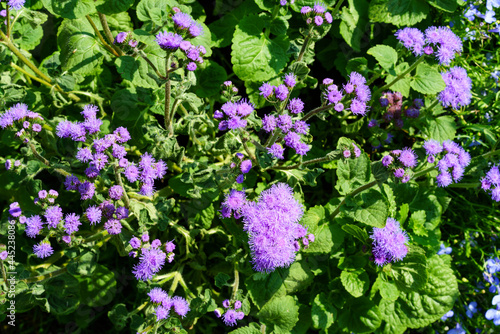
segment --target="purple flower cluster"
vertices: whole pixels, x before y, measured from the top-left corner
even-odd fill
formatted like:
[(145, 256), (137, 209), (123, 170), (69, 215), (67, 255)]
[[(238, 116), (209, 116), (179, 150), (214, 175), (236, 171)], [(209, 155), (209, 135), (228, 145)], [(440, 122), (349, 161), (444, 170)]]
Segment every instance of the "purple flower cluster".
[(301, 8), (301, 14), (306, 18), (306, 22), (308, 25), (314, 23), (315, 26), (321, 26), (325, 21), (329, 24), (333, 23), (333, 19), (332, 14), (326, 11), (327, 7), (323, 4), (318, 2), (311, 8), (310, 6), (305, 6)]
[(0, 127), (3, 129), (13, 126), (16, 131), (16, 137), (21, 138), (25, 143), (29, 142), (29, 138), (31, 138), (33, 134), (35, 134), (41, 131), (42, 127), (39, 123), (44, 120), (38, 113), (28, 110), (28, 106), (22, 103), (18, 103), (10, 108), (0, 115)]
[(439, 93), (438, 98), (440, 100), (443, 107), (451, 106), (455, 109), (458, 109), (459, 107), (469, 105), (471, 101), (472, 95), (471, 91), (472, 87), (472, 82), (464, 68), (457, 66), (447, 71), (441, 73), (443, 79), (446, 85), (445, 89)]
[(141, 237), (141, 239), (134, 237), (128, 242), (134, 250), (129, 253), (129, 256), (136, 257), (140, 252), (139, 263), (135, 265), (132, 271), (136, 278), (136, 279), (146, 281), (152, 278), (162, 268), (166, 260), (170, 264), (174, 258), (174, 252), (176, 245), (171, 241), (166, 242), (164, 246), (165, 252), (161, 249), (162, 243), (158, 238), (149, 243), (149, 235), (145, 232)]
[[(439, 187), (446, 187), (454, 182), (459, 182), (463, 176), (466, 167), (470, 164), (471, 158), (470, 154), (463, 149), (460, 145), (450, 140), (444, 141), (442, 145), (437, 141), (432, 139), (431, 140), (425, 141), (423, 146), (428, 157), (427, 160), (429, 163), (433, 163), (437, 161), (437, 167), (440, 172), (436, 178)], [(441, 159), (436, 158), (439, 154), (443, 154)]]
[[(262, 121), (262, 129), (267, 132), (273, 132), (278, 128), (283, 136), (283, 138), (285, 145), (295, 150), (298, 155), (306, 155), (310, 148), (308, 145), (301, 141), (301, 135), (307, 134), (309, 130), (309, 124), (301, 120), (293, 120), (291, 115), (284, 114), (277, 117), (273, 115), (265, 115)], [(268, 151), (274, 158), (283, 159), (284, 148), (279, 144), (276, 143), (269, 147)]]
[(48, 257), (53, 254), (53, 249), (49, 242), (47, 241), (42, 241), (38, 244), (33, 245), (33, 251), (34, 253), (37, 257), (42, 259)]
[(410, 179), (411, 168), (417, 167), (418, 161), (418, 157), (411, 148), (406, 147), (401, 150), (393, 150), (387, 155), (382, 158), (382, 162), (383, 166), (392, 168), (393, 174), (396, 178), (401, 179), (401, 183), (407, 183)]
[(406, 245), (409, 239), (405, 231), (402, 230), (398, 221), (389, 217), (386, 222), (386, 226), (383, 228), (373, 228), (373, 231), (370, 237), (373, 241), (372, 248), (372, 252), (375, 264), (382, 266), (391, 262), (396, 262), (403, 259), (407, 255), (408, 249)]
[(355, 158), (357, 158), (361, 155), (361, 151), (357, 145), (353, 143), (352, 142), (352, 146), (348, 147), (345, 147), (343, 150), (343, 156), (344, 158), (348, 158), (352, 157), (353, 154)]
[(423, 105), (422, 99), (415, 99), (410, 107), (408, 107), (403, 110), (403, 95), (399, 92), (389, 92), (384, 93), (380, 99), (380, 103), (383, 108), (387, 108), (387, 112), (383, 115), (383, 119), (387, 122), (393, 121), (395, 126), (399, 128), (402, 128), (404, 124), (403, 117), (404, 115), (408, 118), (417, 118), (420, 114), (420, 110)]
[[(259, 87), (260, 93), (264, 98), (270, 102), (275, 103), (286, 101), (297, 82), (297, 78), (295, 74), (289, 73), (284, 76), (283, 81), (284, 83), (277, 86), (270, 85), (269, 83), (264, 83)], [(288, 105), (289, 110), (294, 113), (298, 113), (302, 112), (303, 108), (303, 103), (298, 98), (297, 100), (301, 102), (295, 102)]]
[(225, 199), (221, 205), (221, 217), (226, 218), (230, 218), (234, 214), (235, 219), (241, 218), (241, 208), (245, 205), (247, 201), (246, 196), (244, 191), (239, 191), (232, 189), (229, 193), (225, 195)]
[(41, 206), (43, 208), (44, 208), (48, 205), (54, 204), (55, 200), (58, 196), (59, 195), (57, 191), (53, 189), (48, 190), (50, 191), (42, 190), (38, 191), (38, 197), (35, 198), (34, 203)]
[(155, 193), (154, 184), (154, 180), (163, 178), (168, 168), (165, 162), (160, 159), (158, 161), (146, 152), (141, 157), (140, 161), (137, 166), (134, 164), (127, 161), (120, 160), (120, 167), (124, 167), (124, 174), (128, 181), (132, 183), (138, 180), (141, 182), (141, 186), (139, 194), (146, 196), (151, 196)]
[(481, 188), (485, 191), (490, 193), (492, 199), (499, 203), (500, 199), (500, 175), (499, 166), (495, 165), (487, 172), (485, 177), (481, 178)]
[(306, 235), (308, 230), (298, 223), (303, 215), (303, 208), (293, 196), (293, 191), (289, 186), (283, 183), (279, 183), (274, 185), (269, 189), (262, 192), (259, 197), (257, 202), (247, 201), (243, 206), (239, 208), (244, 224), (244, 230), (248, 232), (253, 265), (255, 270), (262, 272), (272, 272), (278, 267), (288, 267), (295, 259), (296, 252), (300, 250), (300, 245), (297, 239), (307, 239), (307, 241), (302, 240), (304, 244), (315, 239)]
[[(425, 53), (430, 56), (433, 52), (441, 65), (449, 65), (454, 58), (456, 54), (462, 51), (462, 40), (447, 27), (436, 27), (432, 26), (425, 30), (425, 36), (418, 28), (406, 28), (398, 30), (395, 35), (397, 38), (405, 47), (413, 52), (415, 56), (420, 56)], [(433, 48), (437, 48), (436, 53)]]
[(239, 159), (238, 164), (232, 162), (230, 166), (232, 168), (241, 171), (241, 174), (237, 175), (236, 182), (240, 184), (243, 183), (244, 179), (244, 175), (248, 173), (251, 170), (252, 166), (252, 161), (249, 159), (243, 160), (244, 156), (242, 153), (237, 153), (236, 155)]
[(249, 116), (254, 110), (254, 105), (245, 99), (243, 99), (237, 102), (228, 101), (222, 105), (221, 110), (216, 110), (214, 113), (214, 119), (224, 119), (220, 121), (220, 122), (218, 127), (220, 131), (230, 130), (234, 130), (240, 128), (245, 128), (247, 125), (247, 121), (245, 118)]
[(61, 138), (70, 138), (74, 141), (86, 142), (86, 135), (92, 135), (98, 133), (102, 124), (101, 120), (97, 118), (98, 107), (90, 104), (83, 107), (83, 111), (81, 113), (84, 118), (84, 122), (77, 122), (63, 121), (58, 124), (56, 128), (56, 135)]
[(166, 319), (170, 316), (170, 311), (173, 307), (174, 312), (180, 316), (184, 318), (190, 310), (189, 303), (183, 298), (178, 296), (170, 297), (162, 288), (156, 287), (157, 288), (152, 288), (148, 294), (152, 303), (155, 304), (155, 313), (158, 321)]
[(196, 46), (186, 40), (181, 42), (179, 47), (184, 53), (187, 59), (188, 63), (186, 67), (188, 71), (193, 71), (197, 69), (197, 64), (202, 64), (204, 61), (202, 56), (206, 54), (206, 50), (203, 45)]
[(235, 299), (234, 303), (227, 299), (223, 301), (223, 306), (226, 310), (221, 313), (221, 309), (216, 309), (214, 312), (219, 319), (222, 315), (224, 323), (228, 326), (234, 326), (237, 324), (237, 320), (242, 320), (245, 316), (244, 312), (240, 311), (235, 311), (240, 309), (242, 305), (241, 301)]
[(139, 41), (132, 39), (129, 38), (131, 34), (130, 32), (121, 32), (119, 33), (118, 33), (113, 42), (113, 44), (119, 44), (121, 45), (126, 43), (128, 39), (128, 45), (133, 48), (137, 47)]
[(349, 80), (339, 91), (339, 87), (333, 83), (333, 80), (329, 78), (324, 78), (323, 83), (324, 91), (323, 96), (328, 104), (334, 104), (334, 109), (338, 112), (342, 111), (345, 107), (342, 101), (344, 101), (347, 96), (351, 99), (347, 108), (354, 114), (364, 116), (368, 108), (367, 103), (371, 98), (371, 93), (369, 88), (366, 84), (366, 79), (360, 74), (356, 72), (351, 72), (349, 76)]
[(17, 10), (21, 10), (25, 3), (25, 0), (8, 0), (6, 1), (8, 5), (9, 6), (13, 9)]

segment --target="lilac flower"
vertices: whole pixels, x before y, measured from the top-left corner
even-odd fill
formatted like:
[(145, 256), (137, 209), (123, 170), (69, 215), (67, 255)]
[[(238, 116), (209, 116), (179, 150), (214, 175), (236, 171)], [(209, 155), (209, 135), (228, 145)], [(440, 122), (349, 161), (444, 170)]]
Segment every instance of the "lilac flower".
[(173, 308), (178, 315), (184, 318), (189, 311), (190, 310), (188, 302), (183, 298), (178, 296), (174, 296), (172, 299)]
[(117, 142), (120, 143), (124, 143), (131, 139), (131, 137), (127, 129), (123, 127), (118, 127), (113, 133), (115, 136)]
[(263, 119), (262, 120), (262, 129), (267, 132), (272, 132), (276, 127), (276, 119), (274, 115), (265, 115)]
[(244, 191), (239, 191), (232, 189), (229, 194), (226, 195), (224, 200), (221, 205), (222, 209), (221, 210), (221, 216), (225, 218), (230, 218), (234, 211), (235, 218), (238, 219), (240, 216), (241, 209), (246, 202), (246, 196)]
[(447, 247), (442, 243), (441, 242), (440, 249), (437, 253), (437, 255), (438, 255), (449, 254), (447, 255), (451, 254), (452, 250), (452, 248), (451, 247)]
[(155, 310), (155, 312), (157, 320), (158, 321), (165, 319), (167, 319), (169, 316), (169, 311), (171, 311), (167, 308), (164, 308), (166, 307), (159, 305)]
[(33, 251), (34, 253), (37, 257), (42, 259), (48, 257), (53, 254), (53, 249), (48, 241), (41, 241), (40, 243), (33, 246)]
[(163, 266), (166, 258), (166, 254), (158, 248), (149, 248), (151, 249), (141, 248), (140, 262), (134, 266), (133, 273), (135, 275), (136, 279), (146, 281), (152, 278)]
[(66, 190), (77, 190), (77, 188), (80, 184), (80, 182), (76, 176), (72, 175), (68, 176), (67, 176), (65, 181), (64, 184), (66, 188)]
[(333, 22), (333, 18), (331, 14), (332, 13), (327, 12), (325, 14), (324, 12), (324, 17), (326, 21), (330, 24)]
[(26, 225), (26, 229), (25, 231), (27, 236), (31, 238), (35, 238), (36, 236), (40, 234), (40, 232), (43, 228), (43, 222), (40, 216), (38, 215), (34, 215), (34, 216), (27, 218), (25, 223)]
[(25, 0), (8, 0), (8, 5), (13, 9), (17, 10), (21, 10), (25, 3)]
[(133, 249), (138, 249), (141, 245), (141, 240), (138, 238), (134, 236), (132, 239), (130, 239), (129, 243)]
[(156, 41), (159, 46), (163, 49), (165, 50), (174, 51), (178, 49), (180, 45), (180, 44), (183, 40), (182, 36), (179, 35), (175, 33), (169, 32), (161, 32), (156, 35)]
[(267, 148), (269, 155), (270, 153), (273, 157), (274, 158), (280, 159), (284, 159), (283, 152), (284, 154), (284, 148), (278, 143), (274, 143), (272, 146)]
[(229, 309), (224, 313), (223, 318), (224, 323), (228, 326), (235, 326), (237, 322), (237, 317), (236, 319), (237, 313), (235, 310), (231, 309)]
[(175, 250), (176, 246), (173, 241), (174, 240), (170, 241), (169, 241), (165, 243), (165, 249), (167, 253), (171, 253)]
[(124, 171), (124, 174), (128, 181), (132, 183), (138, 180), (140, 173), (139, 169), (135, 165), (131, 165), (127, 167), (126, 167)]
[(304, 106), (304, 104), (300, 98), (294, 98), (289, 101), (288, 108), (289, 111), (294, 114), (298, 114), (302, 112), (303, 112)]
[(439, 46), (438, 48), (436, 56), (441, 65), (449, 65), (451, 61), (455, 56), (456, 53), (462, 51), (462, 43), (460, 38), (456, 35), (447, 27), (430, 27), (425, 30), (425, 35), (427, 43)]
[(293, 127), (296, 132), (300, 134), (307, 134), (309, 130), (309, 124), (308, 124), (304, 121), (300, 120), (296, 120), (293, 126)]
[(312, 8), (308, 6), (303, 6), (301, 9), (301, 14), (304, 15), (305, 15), (311, 12), (312, 10)]
[(443, 148), (439, 142), (433, 139), (432, 139), (425, 141), (423, 146), (426, 151), (426, 154), (432, 156), (436, 155), (442, 152), (443, 150)]
[(288, 87), (282, 84), (275, 88), (275, 94), (277, 99), (281, 101), (285, 101), (285, 100), (288, 96), (289, 92)]
[(366, 104), (358, 100), (359, 99), (354, 98), (351, 102), (350, 109), (353, 114), (358, 115), (364, 116), (366, 113), (366, 108), (367, 108)]
[(122, 206), (117, 208), (115, 213), (116, 217), (118, 220), (125, 219), (129, 217), (129, 210), (125, 207)]
[(127, 154), (125, 147), (122, 146), (117, 144), (113, 144), (112, 147), (112, 156), (115, 158), (119, 159), (124, 158)]
[(267, 99), (268, 98), (273, 94), (274, 90), (274, 86), (273, 86), (268, 83), (263, 83), (261, 87), (259, 89), (261, 93), (259, 94), (261, 95), (265, 98)]
[(189, 62), (187, 66), (186, 67), (187, 70), (190, 71), (194, 71), (198, 68), (197, 67), (196, 63), (192, 62)]
[(394, 219), (389, 217), (386, 222), (386, 226), (383, 228), (373, 228), (373, 231), (370, 237), (373, 241), (372, 252), (374, 256), (374, 261), (377, 265), (382, 266), (390, 262), (395, 262), (403, 259), (406, 255), (408, 251), (406, 244), (409, 240), (406, 232), (401, 229), (399, 222)]
[(292, 88), (295, 86), (297, 78), (295, 74), (291, 73), (287, 73), (284, 78), (284, 82), (287, 87)]
[(122, 228), (122, 226), (118, 219), (109, 219), (104, 225), (104, 227), (108, 232), (111, 235), (115, 235), (120, 233)]
[(8, 170), (11, 168), (12, 164), (11, 160), (7, 159), (5, 163), (5, 169)]
[(285, 114), (283, 115), (279, 115), (278, 117), (277, 124), (280, 129), (285, 133), (287, 133), (293, 126), (293, 124), (292, 119), (290, 115)]
[(82, 162), (87, 162), (93, 158), (93, 156), (90, 149), (88, 148), (79, 148), (77, 153), (76, 155), (76, 159)]
[(62, 219), (63, 215), (62, 209), (58, 206), (50, 206), (46, 208), (44, 215), (47, 221), (47, 224), (52, 228), (57, 228), (57, 226)]
[(32, 130), (35, 132), (40, 132), (42, 129), (41, 125), (36, 123), (32, 125)]
[(252, 167), (252, 163), (251, 160), (245, 160), (241, 162), (240, 169), (243, 174), (245, 174), (249, 172)]
[(241, 301), (237, 300), (236, 300), (234, 304), (234, 309), (240, 309), (242, 305)]
[(78, 231), (81, 224), (80, 220), (80, 216), (75, 214), (76, 213), (69, 213), (71, 214), (66, 214), (64, 227), (65, 231), (67, 234), (71, 234)]
[(91, 104), (86, 104), (88, 105), (85, 105), (82, 112), (81, 113), (85, 119), (87, 119), (96, 118), (97, 114), (97, 113), (99, 110), (100, 109), (96, 106)]
[(402, 164), (403, 166), (408, 167), (415, 167), (418, 163), (416, 154), (409, 148), (404, 148), (398, 158), (398, 159)]
[(172, 20), (173, 20), (176, 27), (180, 29), (188, 29), (191, 25), (193, 21), (193, 20), (190, 15), (186, 13), (178, 12), (172, 16)]
[(303, 207), (294, 199), (292, 189), (287, 185), (283, 183), (278, 183), (261, 193), (257, 203), (253, 202), (247, 202), (241, 209), (241, 213), (243, 217), (244, 229), (248, 233), (253, 265), (255, 270), (263, 272), (269, 272), (273, 271), (278, 267), (288, 267), (295, 259), (296, 249), (294, 245), (296, 239), (299, 239), (306, 235), (306, 229), (298, 223), (303, 214)]
[(121, 198), (123, 194), (123, 188), (119, 185), (113, 185), (109, 190), (109, 195), (111, 199), (117, 200), (121, 199)]
[[(191, 37), (194, 38), (203, 34), (204, 33), (202, 25), (195, 21), (193, 21), (193, 24), (189, 27), (188, 32)], [(201, 53), (205, 54), (204, 52)]]
[(148, 295), (150, 298), (151, 302), (159, 304), (166, 300), (168, 298), (169, 298), (167, 293), (162, 289), (158, 287), (154, 288), (152, 288), (148, 294)]
[(8, 251), (4, 250), (5, 251), (0, 252), (0, 261), (1, 259), (3, 261), (7, 259), (8, 255)]
[(118, 33), (113, 42), (113, 44), (120, 44), (124, 43), (128, 35), (128, 32), (122, 32)]
[(470, 104), (472, 95), (471, 91), (472, 85), (472, 81), (468, 76), (466, 70), (458, 66), (453, 67), (448, 71), (442, 72), (441, 74), (446, 85), (446, 87), (443, 91), (439, 93), (438, 97), (444, 107), (452, 106), (455, 109)]
[(422, 55), (425, 42), (424, 34), (420, 30), (416, 28), (410, 28), (409, 27), (402, 29), (398, 30), (395, 35), (400, 42), (408, 49), (412, 51), (415, 56), (419, 56)]

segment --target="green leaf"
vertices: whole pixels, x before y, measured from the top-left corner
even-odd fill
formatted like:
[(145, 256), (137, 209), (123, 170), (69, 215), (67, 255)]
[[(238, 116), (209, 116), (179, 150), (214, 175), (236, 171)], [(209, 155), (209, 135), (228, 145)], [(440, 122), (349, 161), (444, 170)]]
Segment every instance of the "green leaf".
[(221, 90), (221, 86), (227, 78), (227, 74), (224, 68), (217, 63), (213, 61), (207, 61), (208, 65), (196, 71), (197, 79), (197, 84), (195, 88), (196, 94), (201, 98), (209, 97), (218, 94)]
[(115, 274), (105, 267), (105, 266), (98, 264), (96, 269), (91, 276), (84, 279), (80, 282), (81, 301), (91, 307), (100, 307), (109, 304), (114, 299), (116, 292), (116, 283)]
[[(409, 97), (410, 92), (410, 88), (411, 78), (407, 77), (403, 77), (393, 84), (390, 89), (395, 92), (399, 92), (405, 97)], [(405, 62), (402, 63), (396, 66), (396, 74), (398, 75), (402, 73), (408, 69), (409, 68), (409, 64)], [(385, 82), (388, 84), (392, 82), (396, 77), (396, 75), (392, 75), (390, 74), (386, 76)]]
[(367, 53), (373, 56), (381, 66), (383, 69), (389, 70), (396, 66), (397, 58), (397, 53), (395, 49), (389, 46), (385, 45), (376, 45), (368, 50)]
[(84, 75), (94, 73), (99, 70), (104, 59), (105, 52), (101, 47), (99, 42), (95, 35), (91, 26), (85, 18), (74, 20), (64, 20), (59, 30), (58, 43), (61, 49), (60, 59), (63, 70)]
[(260, 12), (259, 8), (254, 1), (245, 1), (235, 9), (230, 11), (220, 19), (210, 24), (209, 27), (212, 33), (212, 38), (214, 46), (221, 48), (225, 47), (230, 45), (232, 40), (236, 25), (246, 16), (252, 14)]
[(421, 236), (427, 236), (428, 232), (425, 228), (426, 216), (426, 212), (423, 210), (412, 212), (409, 223), (409, 227), (413, 230), (416, 235)]
[(415, 291), (421, 287), (426, 283), (427, 279), (426, 261), (425, 252), (420, 247), (409, 245), (408, 248), (408, 253), (403, 260), (392, 264), (391, 273), (395, 281), (396, 285), (400, 291), (409, 292)]
[(455, 121), (455, 119), (451, 116), (441, 116), (435, 119), (427, 119), (427, 125), (426, 129), (427, 135), (431, 138), (441, 142), (445, 140), (453, 140), (455, 137), (457, 127)]
[(161, 26), (169, 19), (169, 14), (174, 12), (170, 9), (179, 4), (173, 0), (141, 0), (137, 6), (137, 10), (136, 11), (138, 19), (144, 22), (151, 21), (155, 24)]
[(93, 0), (41, 0), (45, 8), (54, 15), (62, 17), (68, 19), (76, 19), (84, 17), (84, 16), (95, 12), (95, 6)]
[(357, 52), (361, 52), (361, 41), (367, 25), (368, 3), (366, 0), (348, 0), (349, 6), (343, 8), (341, 16), (340, 33), (349, 46), (350, 46)]
[(287, 183), (293, 187), (298, 183), (308, 185), (312, 187), (316, 186), (317, 184), (316, 178), (324, 172), (324, 170), (320, 168), (310, 169), (306, 168), (304, 169), (278, 170), (278, 172), (285, 174), (287, 179)]
[(128, 317), (129, 312), (128, 312), (125, 304), (115, 304), (112, 309), (108, 312), (108, 316), (110, 320), (113, 324), (116, 330), (122, 330), (126, 325)]
[(310, 71), (310, 69), (308, 68), (306, 63), (301, 61), (302, 62), (294, 62), (289, 68), (290, 72), (294, 73), (297, 77), (299, 80), (303, 80), (307, 75)]
[(362, 296), (369, 288), (370, 282), (368, 275), (364, 270), (350, 271), (343, 270), (341, 274), (341, 281), (344, 287), (353, 297), (357, 298)]
[(275, 1), (271, 0), (254, 0), (255, 2), (259, 7), (261, 9), (265, 11), (272, 11), (275, 5), (276, 5)]
[(356, 225), (351, 224), (341, 225), (342, 230), (352, 235), (356, 238), (362, 242), (366, 242), (368, 238), (368, 236), (367, 232), (363, 229)]
[(426, 17), (429, 11), (429, 6), (424, 1), (418, 0), (376, 0), (370, 2), (369, 15), (370, 20), (376, 22), (381, 22), (393, 24), (397, 26), (412, 26), (421, 21)]
[(378, 287), (382, 298), (389, 301), (394, 301), (398, 299), (400, 294), (400, 291), (394, 283), (381, 280), (379, 275), (379, 278), (377, 278), (379, 284)]
[(273, 35), (278, 36), (287, 34), (287, 31), (289, 27), (289, 23), (288, 22), (285, 18), (277, 16), (273, 21), (271, 21), (270, 27), (270, 31)]
[(261, 334), (260, 327), (259, 325), (255, 323), (251, 323), (249, 326), (241, 327), (237, 329), (230, 332), (228, 333), (231, 334)]
[(301, 220), (301, 224), (308, 229), (308, 233), (312, 233), (315, 237), (315, 241), (309, 244), (308, 248), (302, 251), (306, 253), (328, 253), (337, 248), (342, 244), (345, 234), (337, 223), (333, 223), (325, 222), (325, 209), (321, 206), (315, 206), (307, 211)]
[[(341, 195), (345, 195), (351, 192), (360, 186), (361, 186), (371, 181), (371, 173), (370, 162), (366, 153), (362, 153), (357, 159), (340, 159), (337, 164), (337, 175), (338, 179), (337, 184), (335, 187)], [(342, 149), (341, 147), (337, 147), (337, 149)]]
[(427, 259), (427, 270), (429, 277), (426, 284), (419, 289), (407, 293), (402, 292), (399, 298), (394, 302), (383, 299), (380, 304), (380, 310), (385, 321), (395, 327), (401, 327), (418, 328), (427, 326), (436, 321), (444, 314), (452, 308), (458, 295), (458, 288), (457, 281), (452, 270), (438, 255), (434, 255)]
[(417, 66), (416, 70), (416, 74), (410, 84), (413, 89), (420, 93), (425, 94), (436, 94), (440, 92), (446, 88), (446, 85), (441, 75), (437, 69), (425, 63), (422, 63)]
[(311, 310), (311, 316), (313, 323), (314, 329), (321, 329), (325, 330), (329, 328), (334, 322), (337, 316), (337, 311), (335, 307), (331, 303), (326, 294), (322, 292), (315, 297)]
[(97, 255), (94, 251), (90, 250), (86, 251), (75, 259), (70, 262), (67, 267), (69, 273), (73, 275), (78, 275), (87, 276), (91, 275), (96, 268), (97, 262), (96, 264)]
[(99, 12), (107, 15), (114, 14), (126, 11), (134, 4), (135, 0), (104, 0), (104, 3), (101, 4), (97, 6), (98, 13)]
[(346, 205), (341, 207), (341, 211), (350, 217), (369, 226), (381, 228), (385, 226), (389, 211), (389, 205), (386, 198), (379, 191), (372, 188), (365, 191), (353, 198), (346, 198)]
[(428, 3), (434, 7), (443, 11), (449, 12), (450, 13), (454, 12), (457, 8), (458, 4), (457, 0), (427, 0)]
[(80, 293), (78, 280), (69, 274), (64, 274), (59, 276), (52, 278), (46, 283), (45, 282), (46, 297), (50, 305), (50, 313), (56, 315), (65, 315), (74, 312), (78, 307), (80, 303)]
[(409, 212), (409, 206), (407, 203), (403, 203), (400, 208), (398, 214), (398, 218), (396, 219), (400, 222), (401, 226), (403, 226), (408, 216)]
[(365, 333), (372, 333), (381, 325), (381, 316), (379, 308), (373, 302), (373, 301), (366, 297), (361, 297), (354, 299), (349, 299), (339, 315), (338, 321), (340, 328), (347, 328), (349, 332), (354, 332), (358, 334)]
[(298, 311), (299, 309), (293, 297), (289, 296), (282, 296), (284, 297), (274, 298), (264, 305), (260, 312), (257, 315), (262, 323), (269, 327), (274, 326), (274, 331), (277, 333), (285, 333), (290, 332), (297, 322), (299, 315)]
[(229, 286), (231, 285), (227, 283), (231, 277), (228, 275), (224, 273), (218, 273), (215, 278), (215, 285), (219, 288), (221, 288), (225, 286)]
[(251, 15), (242, 19), (239, 23), (234, 34), (231, 54), (234, 72), (241, 80), (260, 81), (266, 81), (278, 75), (285, 66), (288, 60), (288, 54), (286, 53), (289, 44), (287, 35), (279, 36), (271, 40), (262, 33), (263, 29), (269, 24), (265, 18), (255, 15)]

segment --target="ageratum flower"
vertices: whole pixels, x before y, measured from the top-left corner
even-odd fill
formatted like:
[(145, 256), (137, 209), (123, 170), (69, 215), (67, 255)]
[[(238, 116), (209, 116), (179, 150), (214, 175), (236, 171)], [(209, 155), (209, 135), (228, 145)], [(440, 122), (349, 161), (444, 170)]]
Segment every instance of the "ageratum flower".
[(53, 254), (53, 249), (48, 241), (41, 241), (40, 243), (33, 246), (33, 251), (34, 253), (37, 257), (42, 259), (48, 257)]
[(441, 65), (449, 65), (454, 58), (455, 54), (462, 51), (462, 42), (460, 38), (455, 34), (447, 27), (428, 27), (425, 32), (426, 42), (429, 44), (436, 45), (438, 49), (436, 55), (438, 60)]
[(134, 268), (132, 272), (138, 280), (146, 281), (152, 278), (162, 268), (165, 263), (166, 258), (166, 254), (158, 248), (141, 248), (140, 262), (134, 266)]
[(447, 71), (441, 73), (443, 79), (446, 85), (445, 89), (439, 93), (438, 98), (440, 100), (443, 107), (447, 107), (452, 106), (455, 110), (462, 106), (469, 105), (471, 101), (472, 95), (471, 90), (472, 86), (472, 82), (468, 75), (466, 70), (458, 66), (456, 66)]
[(395, 35), (397, 38), (405, 47), (413, 52), (415, 56), (419, 56), (423, 54), (423, 49), (425, 42), (424, 34), (420, 30), (416, 28), (410, 28), (408, 27), (403, 29), (398, 30)]
[(241, 215), (243, 216), (244, 230), (249, 234), (249, 241), (254, 269), (261, 272), (272, 272), (278, 267), (288, 267), (295, 259), (297, 248), (298, 240), (306, 235), (306, 229), (298, 223), (303, 214), (303, 208), (293, 196), (293, 191), (289, 186), (283, 183), (279, 183), (274, 185), (269, 189), (262, 192), (257, 202), (248, 202), (243, 205), (241, 209)]
[(373, 228), (373, 231), (370, 237), (373, 241), (372, 248), (372, 252), (374, 257), (374, 261), (377, 265), (382, 266), (388, 263), (402, 260), (407, 255), (408, 249), (406, 244), (409, 240), (406, 232), (401, 229), (399, 222), (394, 219), (389, 217), (386, 222), (386, 226), (383, 228)]

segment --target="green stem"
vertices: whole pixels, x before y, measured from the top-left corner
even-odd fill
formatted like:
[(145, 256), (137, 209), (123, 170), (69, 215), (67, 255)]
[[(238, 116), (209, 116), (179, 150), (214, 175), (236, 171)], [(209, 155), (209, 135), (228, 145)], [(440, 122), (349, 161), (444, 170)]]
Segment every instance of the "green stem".
[[(276, 16), (279, 11), (280, 5), (275, 5), (275, 6), (271, 15), (270, 23), (271, 22), (276, 18)], [(265, 31), (265, 34), (266, 38), (269, 38), (270, 32), (270, 27), (267, 27)]]
[(154, 64), (150, 61), (146, 54), (141, 50), (139, 53), (139, 56), (141, 56), (155, 72), (158, 76), (160, 78), (164, 80), (167, 80), (167, 78), (161, 74)]
[(377, 181), (373, 181), (371, 182), (359, 187), (344, 197), (341, 202), (337, 207), (333, 213), (330, 215), (331, 219), (334, 219), (336, 216), (340, 211), (341, 206), (346, 203), (345, 202), (347, 197), (353, 197), (360, 193), (361, 192), (370, 188), (374, 186), (378, 183)]
[(440, 102), (438, 99), (434, 99), (436, 100), (427, 108), (425, 109), (427, 110), (431, 112), (432, 112), (434, 107)]
[(19, 281), (27, 283), (32, 283), (44, 281), (51, 278), (61, 275), (67, 272), (67, 267), (65, 267), (48, 273), (43, 275), (36, 276), (24, 279), (19, 280)]
[(105, 40), (97, 27), (90, 16), (91, 15), (86, 15), (86, 17), (88, 21), (91, 25), (94, 31), (105, 48), (114, 55), (118, 57), (120, 56)]
[(47, 166), (50, 166), (50, 162), (45, 158), (38, 153), (36, 149), (36, 148), (32, 142), (29, 142), (29, 146), (33, 154), (36, 158)]
[(305, 38), (302, 46), (301, 49), (297, 58), (297, 62), (303, 61), (302, 60), (302, 59), (306, 51), (311, 40), (311, 36), (313, 29), (313, 25), (311, 24), (309, 28), (307, 36)]
[(105, 34), (108, 40), (108, 41), (113, 48), (118, 54), (118, 56), (122, 56), (124, 54), (122, 50), (117, 46), (114, 43), (114, 39), (107, 22), (106, 16), (102, 13), (98, 13), (99, 18)]
[(403, 78), (417, 67), (420, 63), (424, 61), (425, 57), (426, 56), (422, 56), (416, 60), (409, 68), (400, 74), (388, 84), (378, 89), (373, 95), (373, 96), (377, 96), (383, 91), (388, 89), (397, 82)]
[(236, 299), (236, 295), (239, 287), (239, 273), (237, 263), (235, 263), (234, 274), (235, 277), (232, 289), (232, 298), (230, 299), (234, 300)]
[(302, 118), (303, 121), (306, 121), (315, 115), (323, 111), (325, 111), (331, 109), (336, 105), (333, 104), (329, 104), (331, 105), (327, 105), (316, 108), (310, 111), (305, 115)]
[(282, 167), (278, 166), (276, 167), (272, 167), (269, 169), (280, 170), (288, 170), (295, 169), (311, 164), (319, 163), (329, 161), (335, 160), (336, 159), (340, 156), (341, 152), (337, 150), (331, 152), (325, 156), (320, 158), (313, 159), (290, 166), (286, 166)]
[(177, 272), (175, 274), (174, 279), (170, 288), (168, 292), (168, 295), (171, 296), (173, 295), (179, 283), (180, 279), (182, 279), (182, 272), (184, 268), (184, 265), (181, 265), (181, 266)]
[(170, 57), (170, 52), (168, 52), (167, 55), (165, 62), (166, 81), (165, 84), (165, 107), (164, 116), (165, 128), (168, 132), (169, 136), (173, 135), (173, 126), (171, 122), (170, 111), (171, 88), (171, 84), (168, 69), (169, 71)]
[(130, 201), (125, 188), (122, 181), (121, 175), (119, 169), (118, 163), (116, 162), (115, 161), (114, 167), (115, 179), (118, 184), (122, 189), (123, 193), (123, 197), (125, 204), (125, 205), (128, 210), (130, 207)]
[(333, 8), (331, 15), (332, 13), (332, 17), (335, 17), (339, 11), (340, 9), (341, 4), (342, 6), (343, 0), (339, 0), (336, 5), (334, 9)]
[(51, 89), (56, 89), (53, 85), (46, 81), (37, 77), (26, 71), (25, 70), (14, 63), (11, 62), (10, 65), (12, 67), (18, 71), (29, 77), (34, 80), (39, 82), (48, 87)]
[(9, 5), (7, 5), (6, 8), (6, 33), (9, 38), (10, 38), (11, 27), (10, 26), (10, 20)]

